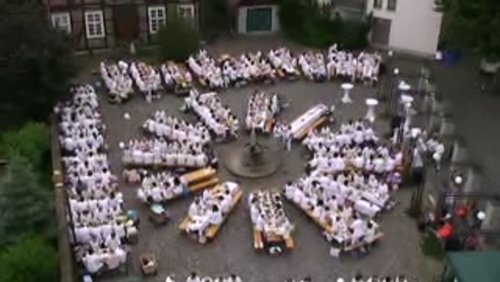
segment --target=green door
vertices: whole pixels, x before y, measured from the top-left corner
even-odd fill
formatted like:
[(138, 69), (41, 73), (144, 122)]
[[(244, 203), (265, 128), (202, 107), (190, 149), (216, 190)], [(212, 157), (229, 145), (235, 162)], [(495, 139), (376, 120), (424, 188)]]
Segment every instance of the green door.
[(246, 26), (247, 32), (263, 32), (272, 30), (272, 7), (263, 7), (259, 8), (247, 8), (247, 21)]

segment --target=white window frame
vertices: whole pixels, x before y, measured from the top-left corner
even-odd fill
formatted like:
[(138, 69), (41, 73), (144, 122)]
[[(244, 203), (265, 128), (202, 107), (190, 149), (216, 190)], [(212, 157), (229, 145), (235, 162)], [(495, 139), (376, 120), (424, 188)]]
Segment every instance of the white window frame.
[(381, 10), (383, 8), (384, 4), (384, 0), (379, 0), (381, 1), (375, 0), (373, 2), (373, 8), (377, 10)]
[[(195, 15), (194, 4), (178, 4), (177, 7), (177, 16), (184, 19), (193, 19)], [(182, 15), (181, 12), (183, 10), (190, 10), (190, 15), (188, 16)]]
[(388, 0), (387, 5), (387, 11), (394, 12), (397, 10), (398, 2), (397, 0), (393, 0), (391, 3), (391, 0)]
[[(95, 39), (104, 38), (106, 35), (104, 21), (103, 11), (101, 10), (94, 10), (90, 11), (86, 11), (85, 14), (85, 23), (86, 37), (89, 39)], [(101, 32), (95, 34), (91, 34), (91, 25), (95, 25), (95, 27), (99, 27)], [(89, 20), (89, 17), (97, 17), (98, 20), (92, 19), (92, 21)]]
[[(166, 24), (166, 10), (165, 6), (151, 6), (149, 7), (148, 8), (148, 25), (149, 33), (152, 34), (156, 34), (160, 29), (160, 28)], [(160, 17), (158, 12), (161, 12), (162, 16), (161, 15)]]
[[(68, 12), (58, 12), (56, 13), (52, 13), (51, 16), (51, 21), (54, 28), (65, 32), (69, 34), (71, 34), (72, 30), (70, 13)], [(63, 23), (65, 24), (60, 24)]]

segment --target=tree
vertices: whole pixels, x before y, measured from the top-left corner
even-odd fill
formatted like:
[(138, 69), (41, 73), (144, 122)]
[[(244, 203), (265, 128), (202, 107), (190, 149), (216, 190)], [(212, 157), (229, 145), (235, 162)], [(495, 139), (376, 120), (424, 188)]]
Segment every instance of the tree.
[(0, 282), (31, 282), (35, 281), (40, 282), (52, 282), (58, 280), (58, 269), (57, 256), (55, 251), (51, 246), (46, 243), (39, 237), (31, 237), (22, 240), (19, 242), (7, 248), (4, 252), (0, 254)]
[(16, 156), (20, 156), (28, 160), (32, 164), (34, 168), (38, 170), (42, 169), (44, 165), (48, 163), (46, 159), (50, 149), (50, 141), (49, 130), (45, 124), (39, 123), (29, 122), (19, 129), (20, 130), (6, 132), (0, 136), (0, 156), (5, 157), (8, 159)]
[(29, 119), (46, 120), (55, 102), (68, 93), (67, 89), (70, 80), (75, 72), (69, 38), (62, 33), (52, 28), (48, 21), (46, 12), (41, 4), (42, 1), (34, 0), (17, 1), (13, 0), (0, 0), (0, 37), (2, 41), (0, 45), (0, 120), (7, 122), (11, 125), (18, 125)]
[(199, 36), (197, 32), (190, 23), (183, 19), (175, 17), (168, 20), (167, 24), (163, 27), (162, 27), (158, 33), (159, 45), (160, 45), (159, 54), (161, 60), (166, 60), (185, 61), (189, 56), (197, 50), (200, 40)]
[(439, 0), (438, 7), (445, 12), (445, 19), (444, 37), (447, 47), (464, 47), (476, 51), (487, 60), (495, 61), (500, 59), (500, 1), (494, 0), (476, 0), (472, 1), (466, 0)]
[(207, 0), (201, 2), (201, 28), (203, 35), (209, 39), (216, 37), (222, 33), (230, 31), (234, 20), (230, 10), (230, 4), (225, 0)]
[(367, 37), (369, 30), (369, 17), (366, 19), (344, 19), (338, 14), (332, 18), (331, 8), (327, 6), (320, 6), (317, 1), (309, 0), (281, 0), (279, 12), (280, 24), (283, 33), (290, 39), (304, 45), (319, 48), (326, 48), (335, 43), (339, 44), (342, 48), (352, 49), (365, 48), (368, 42)]
[(0, 247), (4, 246), (9, 243), (16, 242), (21, 239), (32, 234), (46, 234), (53, 218), (50, 194), (47, 189), (42, 189), (38, 183), (37, 178), (30, 164), (27, 160), (20, 157), (13, 157), (9, 162), (6, 175), (0, 183)]

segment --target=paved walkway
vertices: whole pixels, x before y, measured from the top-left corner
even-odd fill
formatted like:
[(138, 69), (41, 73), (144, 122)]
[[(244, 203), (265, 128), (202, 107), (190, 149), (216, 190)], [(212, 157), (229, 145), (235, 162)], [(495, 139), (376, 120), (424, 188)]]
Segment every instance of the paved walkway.
[(477, 70), (477, 62), (471, 59), (466, 59), (458, 65), (450, 68), (437, 63), (434, 68), (438, 87), (445, 100), (450, 102), (454, 121), (457, 127), (457, 133), (462, 136), (469, 150), (472, 161), (477, 162), (483, 169), (485, 174), (491, 181), (493, 185), (500, 187), (500, 95), (494, 95), (484, 94), (480, 92), (481, 78)]

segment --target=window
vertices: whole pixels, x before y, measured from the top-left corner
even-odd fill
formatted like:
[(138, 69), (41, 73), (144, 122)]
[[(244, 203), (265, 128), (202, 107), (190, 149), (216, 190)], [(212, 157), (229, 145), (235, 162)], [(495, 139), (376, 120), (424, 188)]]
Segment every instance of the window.
[(395, 11), (397, 6), (397, 0), (388, 0), (387, 9), (387, 10), (391, 11)]
[(383, 0), (374, 0), (373, 5), (374, 9), (381, 9), (383, 5)]
[(51, 19), (53, 27), (57, 29), (65, 32), (69, 34), (71, 33), (71, 23), (70, 16), (68, 12), (65, 12), (61, 13), (55, 13), (51, 14)]
[(179, 17), (187, 19), (192, 18), (194, 18), (194, 6), (191, 4), (181, 4), (177, 6), (177, 12)]
[(149, 30), (150, 34), (156, 34), (163, 25), (165, 25), (166, 20), (166, 16), (165, 7), (161, 6), (156, 6), (154, 7), (149, 7), (148, 10), (149, 26)]
[(86, 35), (88, 39), (93, 39), (106, 37), (105, 36), (103, 13), (102, 11), (89, 11), (85, 12), (85, 17)]

